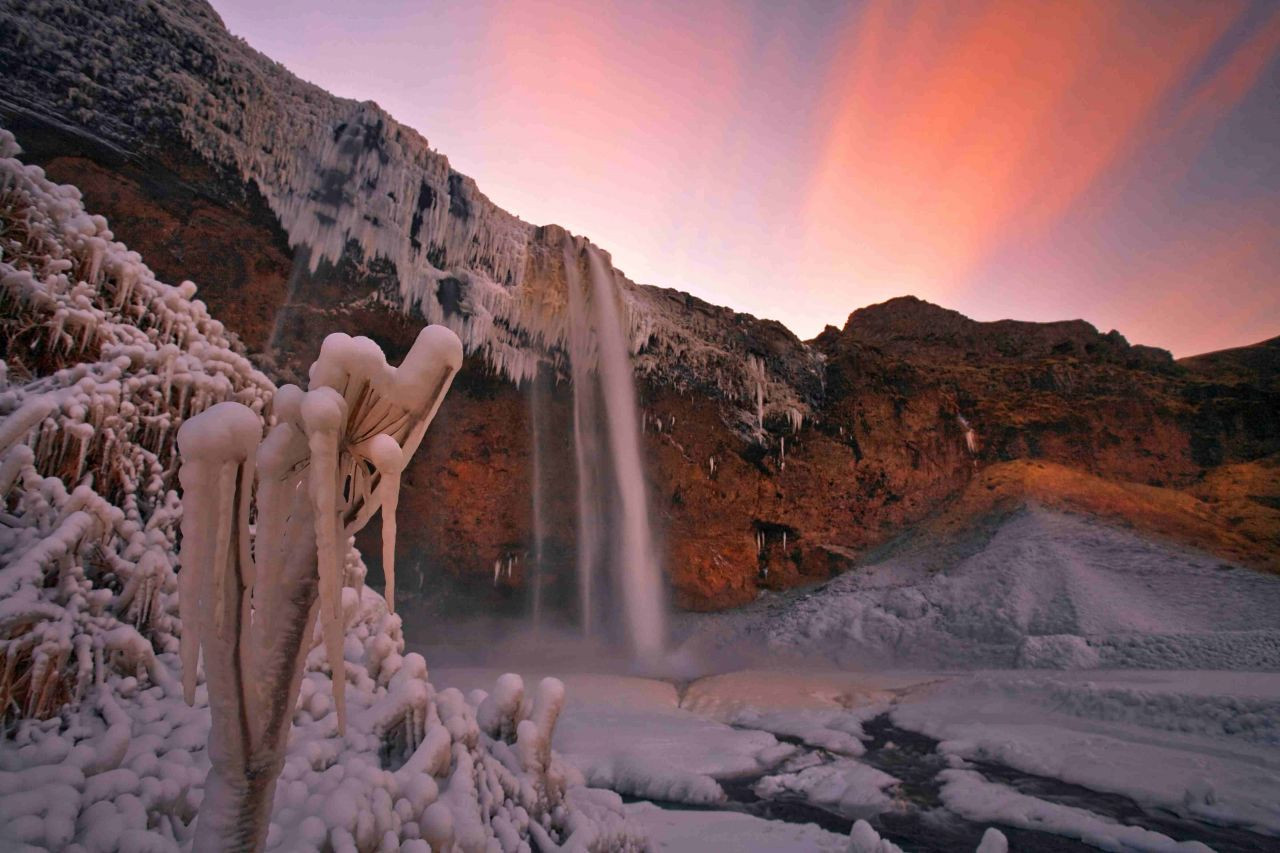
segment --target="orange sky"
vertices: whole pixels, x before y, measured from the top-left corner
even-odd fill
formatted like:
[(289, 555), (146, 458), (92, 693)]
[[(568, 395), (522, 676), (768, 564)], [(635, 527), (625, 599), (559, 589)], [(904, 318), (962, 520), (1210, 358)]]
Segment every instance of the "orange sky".
[(374, 100), (423, 134), (498, 203), (533, 223), (557, 222), (611, 250), (617, 265), (638, 281), (681, 288), (715, 302), (781, 321), (806, 338), (860, 306), (909, 292), (981, 319), (1083, 319), (1182, 355), (1280, 335), (1280, 3), (974, 0), (970, 2), (641, 3), (529, 0), (459, 4), (402, 1), (355, 6), (331, 0), (289, 0), (265, 10), (247, 0), (214, 0), (232, 31), (305, 77), (339, 94)]

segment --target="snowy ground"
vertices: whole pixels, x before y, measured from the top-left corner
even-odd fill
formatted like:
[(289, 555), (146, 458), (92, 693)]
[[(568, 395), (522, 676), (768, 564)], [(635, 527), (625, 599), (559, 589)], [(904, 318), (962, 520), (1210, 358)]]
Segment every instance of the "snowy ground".
[[(1014, 515), (956, 554), (905, 548), (875, 566), (842, 576), (820, 589), (772, 597), (738, 613), (687, 619), (674, 676), (649, 678), (581, 673), (566, 677), (569, 701), (556, 734), (555, 747), (592, 782), (628, 797), (628, 815), (646, 827), (656, 848), (666, 850), (847, 849), (855, 820), (906, 850), (975, 849), (994, 826), (1015, 850), (1280, 850), (1280, 581), (1078, 517), (1032, 509)], [(493, 682), (494, 669), (435, 669), (437, 682), (467, 688)], [(722, 671), (692, 676), (699, 663)], [(760, 660), (752, 670), (728, 662)]]
[[(844, 849), (852, 822), (861, 818), (907, 850), (973, 849), (987, 828), (999, 828), (1018, 849), (1187, 850), (1280, 849), (1280, 674), (1174, 671), (907, 673), (872, 674), (756, 670), (703, 678), (680, 689), (663, 680), (584, 673), (566, 678), (569, 698), (554, 746), (595, 785), (612, 788), (632, 800), (627, 813), (646, 827), (659, 850)], [(493, 681), (494, 670), (436, 670), (436, 682), (462, 688)]]

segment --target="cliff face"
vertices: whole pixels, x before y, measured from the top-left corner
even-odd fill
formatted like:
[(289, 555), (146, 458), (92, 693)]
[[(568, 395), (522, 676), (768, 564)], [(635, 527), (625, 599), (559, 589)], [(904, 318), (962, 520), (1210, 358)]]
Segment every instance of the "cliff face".
[[(574, 463), (567, 364), (566, 255), (577, 245), (562, 228), (532, 226), (497, 208), (420, 137), (373, 105), (338, 99), (295, 78), (230, 35), (207, 6), (164, 2), (93, 6), (38, 2), (1, 9), (0, 75), (10, 84), (0, 114), (34, 161), (57, 180), (75, 184), (162, 278), (196, 280), (203, 298), (268, 372), (296, 382), (330, 330), (368, 335), (396, 362), (424, 322), (444, 322), (459, 332), (471, 355), (431, 433), (406, 475), (400, 513), (400, 559), (407, 576), (456, 577), (462, 602), (522, 604), (532, 543), (533, 395), (537, 395), (552, 600), (572, 600)], [(765, 589), (825, 578), (867, 550), (932, 514), (991, 463), (1022, 459), (1054, 461), (1105, 478), (1183, 489), (1221, 463), (1247, 463), (1280, 450), (1280, 392), (1246, 368), (1252, 361), (1183, 363), (1082, 323), (980, 323), (909, 297), (866, 308), (806, 344), (775, 323), (707, 304), (686, 294), (634, 284), (618, 274), (615, 283), (640, 382), (650, 492), (667, 547), (666, 564), (679, 605), (702, 609), (739, 605)]]

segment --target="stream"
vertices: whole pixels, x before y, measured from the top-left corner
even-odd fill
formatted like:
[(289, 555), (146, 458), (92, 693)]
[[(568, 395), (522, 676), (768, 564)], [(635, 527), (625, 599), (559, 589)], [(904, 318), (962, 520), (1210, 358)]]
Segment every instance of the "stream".
[[(867, 820), (881, 835), (910, 853), (945, 853), (976, 849), (989, 823), (970, 822), (942, 805), (939, 773), (948, 767), (935, 739), (894, 726), (887, 713), (864, 723), (866, 753), (856, 760), (896, 777), (900, 783), (890, 790), (894, 805)], [(1246, 853), (1273, 848), (1278, 840), (1244, 830), (1188, 820), (1170, 812), (1145, 808), (1128, 797), (1100, 792), (989, 762), (970, 762), (966, 765), (991, 781), (1046, 801), (1085, 810), (1106, 819), (1159, 832), (1179, 841), (1198, 841), (1221, 853)], [(777, 737), (801, 750), (767, 772), (720, 780), (729, 802), (714, 806), (694, 806), (684, 803), (649, 801), (667, 810), (734, 811), (769, 820), (814, 824), (833, 833), (847, 835), (855, 820), (811, 802), (796, 792), (763, 799), (755, 792), (756, 783), (767, 775), (830, 762), (841, 757), (805, 744), (797, 738)], [(1062, 835), (995, 824), (1008, 839), (1010, 850), (1031, 853), (1097, 850), (1094, 846)]]

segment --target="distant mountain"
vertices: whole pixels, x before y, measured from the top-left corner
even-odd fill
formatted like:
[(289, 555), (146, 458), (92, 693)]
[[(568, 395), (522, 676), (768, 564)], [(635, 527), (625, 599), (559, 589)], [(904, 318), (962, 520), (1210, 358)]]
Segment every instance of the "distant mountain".
[(1280, 337), (1275, 337), (1252, 345), (1228, 349), (1180, 359), (1179, 364), (1195, 374), (1216, 381), (1224, 383), (1257, 385), (1273, 391), (1280, 385)]
[[(459, 332), (471, 356), (423, 449), (405, 476), (400, 558), (433, 578), (457, 580), (455, 599), (437, 582), (432, 593), (456, 610), (496, 598), (521, 609), (533, 545), (531, 379), (537, 376), (543, 414), (540, 448), (552, 600), (572, 601), (575, 497), (573, 433), (566, 347), (568, 303), (564, 259), (584, 244), (557, 226), (535, 227), (498, 208), (424, 139), (373, 104), (340, 99), (302, 81), (228, 33), (206, 3), (153, 0), (139, 4), (31, 2), (0, 8), (1, 120), (53, 179), (73, 183), (162, 278), (196, 280), (200, 296), (273, 378), (297, 378), (330, 330), (369, 335), (396, 360), (424, 322), (444, 322)], [(641, 384), (650, 493), (667, 542), (667, 568), (679, 604), (700, 609), (740, 605), (764, 590), (811, 582), (847, 568), (870, 549), (953, 505), (993, 465), (1031, 459), (1064, 466), (1096, 481), (1160, 488), (1199, 502), (1207, 516), (1255, 543), (1223, 554), (1262, 567), (1280, 522), (1264, 515), (1217, 512), (1210, 503), (1266, 495), (1280, 443), (1280, 397), (1270, 342), (1261, 354), (1232, 351), (1180, 361), (1079, 321), (980, 323), (909, 296), (859, 310), (806, 343), (781, 326), (671, 290), (638, 285), (618, 273), (613, 277)], [(494, 561), (513, 564), (512, 574), (492, 581)], [(1217, 550), (1218, 539), (1197, 534), (1190, 543)], [(1236, 486), (1206, 486), (1228, 469)]]

